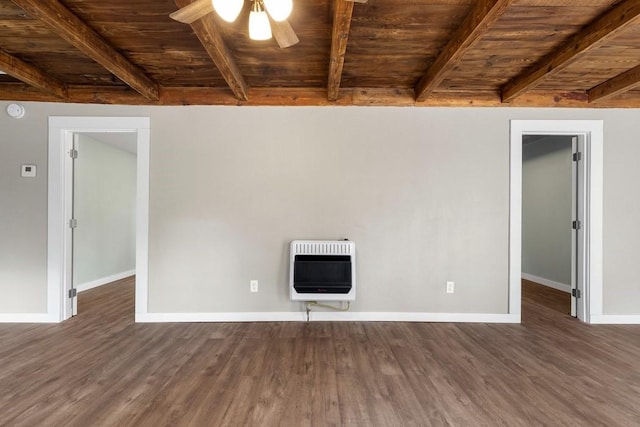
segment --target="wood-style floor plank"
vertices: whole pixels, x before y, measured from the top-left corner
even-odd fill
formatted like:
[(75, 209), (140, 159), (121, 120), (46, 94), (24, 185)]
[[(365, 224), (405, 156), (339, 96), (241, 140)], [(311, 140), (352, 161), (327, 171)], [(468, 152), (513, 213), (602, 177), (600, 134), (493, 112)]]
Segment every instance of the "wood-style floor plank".
[(15, 426), (407, 426), (483, 425), (488, 426), (574, 425), (640, 426), (640, 326), (588, 326), (568, 316), (570, 300), (566, 293), (523, 281), (523, 321), (521, 325), (479, 324), (314, 322), (134, 324), (134, 282), (132, 277), (79, 294), (79, 316), (57, 325), (0, 325), (0, 425)]

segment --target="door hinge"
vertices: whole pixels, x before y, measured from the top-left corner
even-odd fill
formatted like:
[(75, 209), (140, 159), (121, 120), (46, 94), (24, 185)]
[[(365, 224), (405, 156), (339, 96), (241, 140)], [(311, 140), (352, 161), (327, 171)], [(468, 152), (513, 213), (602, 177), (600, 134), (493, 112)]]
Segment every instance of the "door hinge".
[(73, 159), (77, 159), (78, 157), (78, 150), (76, 149), (71, 149), (69, 153), (71, 158)]
[(582, 153), (580, 152), (575, 152), (577, 153), (573, 153), (573, 161), (577, 161), (575, 162), (582, 160)]
[(69, 228), (74, 229), (76, 228), (78, 223), (77, 224), (77, 219), (74, 218), (69, 220)]
[(581, 293), (579, 289), (575, 288), (573, 289), (572, 290), (572, 296), (576, 298), (581, 298)]
[(577, 230), (581, 229), (581, 222), (578, 220), (574, 221), (572, 221), (572, 229)]
[(69, 290), (69, 298), (73, 298), (77, 296), (77, 290), (76, 288), (72, 288), (70, 289)]

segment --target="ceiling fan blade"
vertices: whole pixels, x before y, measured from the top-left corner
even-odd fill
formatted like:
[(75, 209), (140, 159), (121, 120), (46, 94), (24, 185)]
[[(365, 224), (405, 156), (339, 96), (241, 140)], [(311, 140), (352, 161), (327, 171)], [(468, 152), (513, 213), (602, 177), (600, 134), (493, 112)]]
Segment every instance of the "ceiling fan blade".
[(182, 23), (189, 24), (203, 17), (209, 13), (214, 11), (211, 0), (196, 0), (190, 4), (174, 12), (169, 15), (172, 19)]
[(280, 48), (286, 48), (297, 44), (299, 40), (296, 34), (291, 26), (287, 20), (281, 21), (280, 22), (270, 19), (271, 30), (274, 37)]

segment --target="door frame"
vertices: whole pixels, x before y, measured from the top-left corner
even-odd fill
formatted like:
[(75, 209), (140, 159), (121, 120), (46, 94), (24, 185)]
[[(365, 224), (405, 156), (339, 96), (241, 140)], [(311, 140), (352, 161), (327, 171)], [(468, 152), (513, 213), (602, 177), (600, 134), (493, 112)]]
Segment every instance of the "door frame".
[(71, 230), (68, 226), (72, 204), (72, 164), (69, 152), (74, 133), (115, 132), (135, 132), (137, 136), (136, 180), (137, 184), (136, 209), (136, 268), (135, 305), (136, 319), (147, 312), (148, 294), (148, 255), (149, 191), (150, 121), (148, 117), (60, 117), (50, 116), (49, 121), (48, 187), (47, 303), (48, 318), (54, 322), (60, 322), (72, 316), (72, 302), (67, 293), (72, 288), (71, 251), (72, 245)]
[(509, 313), (521, 317), (521, 286), (522, 200), (522, 135), (579, 135), (584, 137), (584, 143), (589, 154), (585, 161), (586, 175), (585, 192), (586, 198), (585, 251), (586, 255), (584, 289), (584, 321), (592, 324), (592, 317), (602, 315), (603, 301), (603, 272), (602, 267), (603, 251), (603, 120), (510, 120), (510, 208), (509, 231)]

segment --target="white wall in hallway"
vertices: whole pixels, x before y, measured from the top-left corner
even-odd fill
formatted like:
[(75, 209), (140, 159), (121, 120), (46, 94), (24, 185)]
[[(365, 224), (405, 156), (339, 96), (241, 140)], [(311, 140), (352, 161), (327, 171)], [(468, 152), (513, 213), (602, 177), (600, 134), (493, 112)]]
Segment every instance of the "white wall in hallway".
[(523, 203), (522, 214), (522, 272), (529, 275), (570, 286), (571, 280), (571, 261), (572, 181), (572, 153), (571, 136), (545, 136), (545, 137), (523, 145), (522, 190)]
[(78, 222), (78, 226), (74, 231), (74, 276), (76, 285), (81, 290), (90, 283), (96, 283), (135, 269), (135, 241), (136, 155), (101, 142), (88, 135), (79, 134), (77, 138), (78, 157), (75, 161), (74, 182), (74, 215)]

